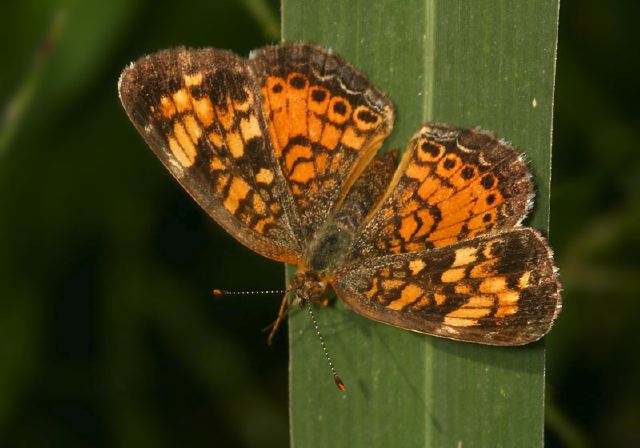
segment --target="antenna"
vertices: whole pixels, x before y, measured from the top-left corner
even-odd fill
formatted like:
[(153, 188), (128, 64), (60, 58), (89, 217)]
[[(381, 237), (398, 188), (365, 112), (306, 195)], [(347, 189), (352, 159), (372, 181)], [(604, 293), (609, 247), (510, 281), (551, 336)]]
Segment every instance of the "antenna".
[(226, 290), (218, 289), (213, 289), (212, 294), (217, 297), (236, 295), (255, 295), (268, 294), (272, 295), (277, 294), (282, 294), (288, 291), (281, 289), (267, 290), (261, 290), (253, 291), (249, 290), (241, 291)]
[(304, 300), (304, 304), (307, 308), (315, 329), (315, 331), (320, 341), (324, 354), (329, 366), (334, 379), (336, 385), (340, 391), (346, 391), (346, 386), (338, 375), (335, 369), (331, 358), (329, 354), (323, 337), (321, 333), (311, 305), (308, 300)]

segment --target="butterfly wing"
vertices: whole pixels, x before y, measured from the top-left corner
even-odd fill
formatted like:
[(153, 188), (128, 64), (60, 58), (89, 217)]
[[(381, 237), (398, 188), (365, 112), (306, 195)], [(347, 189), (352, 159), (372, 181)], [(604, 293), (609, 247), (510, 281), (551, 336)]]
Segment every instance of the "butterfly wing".
[(559, 288), (550, 250), (542, 237), (534, 229), (520, 228), (501, 233), (485, 236), (429, 250), (389, 255), (368, 260), (364, 263), (338, 271), (332, 281), (332, 286), (344, 302), (356, 312), (371, 319), (418, 332), (465, 341), (495, 345), (519, 345), (535, 341), (548, 332), (560, 309)]
[(210, 49), (194, 50), (178, 48), (162, 51), (142, 58), (123, 71), (119, 84), (119, 92), (122, 103), (132, 122), (161, 161), (200, 206), (234, 237), (249, 248), (269, 258), (295, 264), (302, 251), (302, 242), (295, 230), (291, 196), (272, 145), (261, 103), (260, 91), (255, 77), (247, 61), (229, 52)]
[(521, 155), (511, 146), (488, 133), (476, 130), (456, 128), (446, 125), (426, 124), (411, 139), (385, 197), (369, 215), (347, 259), (356, 260), (389, 254), (417, 251), (449, 245), (491, 231), (510, 228), (520, 222), (528, 210), (532, 193), (532, 185), (526, 165)]
[(394, 118), (394, 110), (389, 100), (362, 75), (335, 53), (307, 44), (283, 44), (258, 50), (250, 56), (262, 94), (264, 107), (275, 154), (293, 197), (304, 240), (309, 243), (319, 228), (339, 205), (351, 186), (373, 156), (391, 130)]

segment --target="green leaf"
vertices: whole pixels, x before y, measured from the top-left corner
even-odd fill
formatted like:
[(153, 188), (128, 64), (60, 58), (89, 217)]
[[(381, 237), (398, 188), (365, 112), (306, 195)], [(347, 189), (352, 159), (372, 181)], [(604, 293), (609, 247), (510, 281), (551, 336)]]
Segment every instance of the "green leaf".
[[(545, 230), (548, 222), (551, 136), (558, 11), (558, 0), (397, 1), (286, 0), (283, 4), (282, 33), (286, 41), (311, 41), (334, 49), (369, 76), (373, 83), (386, 92), (398, 107), (397, 122), (386, 147), (404, 147), (411, 134), (426, 120), (493, 130), (527, 153), (537, 186), (536, 205), (529, 225)], [(289, 322), (290, 356), (290, 406), (291, 444), (295, 447), (352, 446), (383, 447), (539, 446), (543, 444), (544, 388), (544, 348), (542, 342), (518, 348), (500, 348), (455, 342), (411, 333), (360, 318), (341, 305), (315, 310), (335, 365), (348, 389), (343, 394), (336, 389), (307, 313), (293, 313)]]

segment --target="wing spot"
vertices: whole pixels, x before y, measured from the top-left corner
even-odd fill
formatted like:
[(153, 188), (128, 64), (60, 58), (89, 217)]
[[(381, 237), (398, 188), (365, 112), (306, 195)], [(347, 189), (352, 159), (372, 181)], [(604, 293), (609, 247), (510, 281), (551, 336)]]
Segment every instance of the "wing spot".
[(226, 142), (229, 149), (233, 157), (237, 159), (244, 155), (244, 145), (239, 133), (237, 132), (230, 132), (226, 134)]
[(409, 284), (403, 288), (401, 292), (400, 298), (397, 299), (391, 302), (386, 307), (393, 310), (400, 310), (406, 306), (418, 300), (422, 294), (423, 294), (424, 290), (417, 286), (412, 284)]
[(256, 212), (261, 215), (264, 215), (267, 209), (264, 201), (260, 196), (258, 193), (254, 193), (252, 198), (253, 200), (253, 207)]
[(478, 325), (478, 321), (476, 319), (460, 318), (448, 317), (448, 316), (444, 318), (444, 324), (447, 325), (458, 327), (465, 327), (474, 326)]
[(479, 287), (479, 291), (483, 293), (497, 293), (505, 291), (507, 288), (507, 282), (506, 277), (502, 276), (494, 277), (487, 278), (483, 280)]
[(408, 216), (401, 220), (401, 226), (398, 232), (400, 236), (405, 242), (409, 241), (412, 235), (414, 234), (418, 227), (418, 224), (412, 214)]
[(242, 112), (246, 112), (250, 110), (250, 109), (253, 105), (254, 101), (254, 97), (252, 93), (247, 89), (245, 87), (244, 91), (247, 98), (243, 101), (233, 101), (233, 105), (234, 109)]
[(193, 115), (189, 114), (183, 117), (183, 122), (190, 137), (193, 143), (197, 143), (202, 135), (202, 129), (201, 129)]
[(216, 156), (212, 156), (210, 163), (210, 170), (213, 171), (222, 171), (226, 169), (226, 167), (222, 161)]
[(358, 106), (355, 111), (354, 116), (354, 120), (356, 125), (360, 130), (365, 131), (369, 131), (377, 127), (381, 120), (381, 116), (371, 110), (365, 106)]
[(231, 183), (227, 197), (224, 202), (224, 206), (231, 214), (235, 214), (239, 206), (240, 202), (246, 198), (248, 194), (251, 189), (249, 185), (241, 178), (236, 176), (232, 178)]
[(352, 149), (359, 150), (363, 145), (366, 139), (365, 136), (359, 136), (356, 132), (352, 126), (348, 126), (342, 136), (340, 141), (346, 146)]
[(256, 177), (257, 182), (260, 183), (268, 185), (273, 181), (274, 175), (272, 171), (268, 169), (264, 168), (260, 168), (260, 169)]
[(484, 175), (481, 180), (481, 184), (484, 188), (488, 190), (492, 188), (497, 182), (496, 178), (493, 174), (489, 173)]
[(329, 104), (328, 117), (331, 122), (338, 124), (343, 124), (349, 117), (351, 113), (351, 106), (344, 98), (337, 96), (331, 98)]
[(291, 171), (296, 161), (300, 159), (308, 159), (312, 158), (313, 154), (311, 148), (307, 145), (293, 145), (289, 150), (285, 156), (285, 165), (288, 172), (292, 172)]
[(190, 167), (195, 162), (188, 155), (174, 137), (170, 136), (169, 135), (168, 140), (169, 148), (174, 156), (180, 164), (182, 166), (185, 168)]
[(428, 140), (420, 140), (418, 144), (418, 149), (417, 154), (420, 161), (425, 162), (432, 163), (438, 161), (442, 157), (445, 152), (445, 146), (441, 144)]
[(531, 271), (525, 271), (520, 277), (518, 281), (518, 285), (520, 289), (526, 289), (529, 285), (531, 273)]
[(208, 137), (209, 141), (217, 148), (221, 148), (223, 143), (222, 137), (219, 133), (215, 132), (209, 132)]
[(434, 299), (437, 305), (439, 306), (443, 304), (446, 300), (446, 296), (444, 294), (436, 292), (435, 294), (434, 292)]
[(382, 285), (383, 289), (387, 290), (397, 288), (404, 285), (405, 281), (401, 280), (391, 279), (386, 279), (382, 281)]
[(166, 96), (162, 96), (160, 100), (160, 102), (162, 113), (166, 118), (171, 118), (176, 113), (176, 109), (175, 105), (172, 100), (168, 97)]
[(206, 127), (210, 126), (213, 122), (214, 118), (214, 112), (212, 104), (208, 97), (203, 97), (202, 99), (193, 99), (193, 107), (198, 118), (202, 124)]
[[(190, 165), (194, 163), (197, 154), (196, 149), (184, 126), (179, 120), (174, 123), (174, 135), (188, 160), (190, 161)], [(182, 162), (180, 163), (185, 166)]]
[(249, 118), (245, 118), (240, 121), (240, 128), (242, 136), (245, 141), (249, 141), (253, 138), (262, 136), (262, 132), (259, 125), (258, 121), (255, 115), (252, 114)]
[(289, 76), (289, 85), (295, 89), (300, 90), (304, 89), (307, 85), (307, 81), (306, 77), (298, 73), (294, 73), (290, 75)]
[(408, 177), (414, 179), (418, 180), (418, 182), (423, 182), (430, 172), (430, 168), (427, 166), (421, 166), (414, 162), (411, 162), (407, 167), (404, 174)]
[(309, 161), (310, 162), (302, 162), (297, 164), (294, 169), (290, 176), (290, 179), (296, 182), (305, 184), (311, 179), (315, 177), (315, 171), (313, 162)]
[(203, 75), (200, 71), (196, 73), (192, 74), (186, 74), (183, 76), (185, 83), (186, 86), (189, 87), (193, 86), (197, 86), (201, 84), (203, 80)]
[(441, 281), (447, 283), (457, 282), (465, 278), (465, 268), (454, 268), (443, 272), (441, 276)]
[(173, 100), (176, 106), (178, 112), (183, 112), (183, 111), (191, 109), (191, 97), (185, 88), (183, 88), (173, 93)]
[(335, 149), (340, 139), (341, 131), (336, 127), (327, 123), (324, 128), (321, 136), (320, 143), (325, 149), (331, 150)]
[(477, 258), (476, 253), (477, 255), (477, 248), (471, 247), (465, 247), (455, 251), (455, 258), (454, 262), (452, 266), (455, 267), (467, 265), (475, 262)]
[(409, 268), (413, 276), (415, 276), (420, 272), (423, 270), (426, 265), (424, 261), (421, 259), (414, 259), (409, 262)]
[(467, 308), (466, 305), (447, 314), (447, 317), (451, 318), (470, 319), (477, 319), (482, 318), (488, 316), (491, 312), (491, 308)]

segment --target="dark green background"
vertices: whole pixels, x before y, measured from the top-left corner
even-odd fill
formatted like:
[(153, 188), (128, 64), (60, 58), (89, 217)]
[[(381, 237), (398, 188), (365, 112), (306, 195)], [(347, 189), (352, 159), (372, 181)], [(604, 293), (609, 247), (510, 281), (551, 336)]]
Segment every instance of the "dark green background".
[[(50, 2), (31, 0), (3, 5), (0, 24), (0, 188), (0, 446), (284, 446), (287, 442), (287, 375), (285, 334), (279, 334), (273, 347), (267, 347), (260, 329), (274, 317), (279, 298), (252, 296), (211, 300), (211, 288), (268, 289), (283, 286), (281, 265), (258, 257), (224, 234), (171, 179), (126, 119), (116, 95), (116, 81), (123, 66), (142, 54), (175, 45), (227, 47), (241, 54), (277, 39), (277, 2), (256, 0), (214, 2), (86, 1)], [(561, 2), (550, 234), (564, 287), (564, 309), (548, 341), (548, 446), (631, 446), (640, 444), (640, 362), (637, 354), (640, 306), (640, 104), (637, 20), (640, 4), (633, 0), (611, 2), (568, 0)]]

